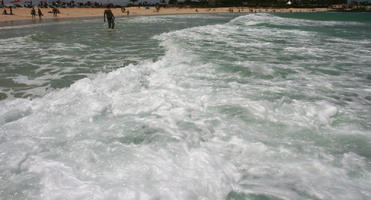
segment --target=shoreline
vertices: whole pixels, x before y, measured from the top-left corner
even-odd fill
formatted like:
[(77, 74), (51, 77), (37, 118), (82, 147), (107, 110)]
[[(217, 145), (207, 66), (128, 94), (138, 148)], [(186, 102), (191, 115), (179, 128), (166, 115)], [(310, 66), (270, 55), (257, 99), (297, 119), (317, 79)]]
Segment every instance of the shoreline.
[(91, 16), (89, 17), (79, 17), (61, 18), (47, 18), (39, 20), (40, 19), (24, 19), (5, 21), (1, 21), (0, 19), (0, 28), (9, 27), (23, 26), (32, 25), (43, 24), (47, 23), (51, 23), (55, 22), (56, 23), (60, 22), (64, 22), (80, 20), (84, 20), (97, 19), (101, 17), (95, 16)]
[[(160, 15), (192, 14), (208, 14), (231, 13), (276, 13), (299, 12), (322, 12), (333, 11), (333, 9), (325, 8), (264, 8), (242, 7), (232, 7), (210, 8), (161, 8), (158, 13), (153, 6), (148, 9), (141, 7), (127, 7), (125, 11), (129, 10), (129, 15), (126, 13), (122, 13), (121, 8), (112, 8), (113, 13), (117, 17), (143, 16)], [(33, 20), (30, 14), (31, 8), (14, 8), (13, 11), (14, 15), (0, 15), (0, 27), (28, 25), (64, 21), (70, 21), (84, 19), (88, 19), (103, 18), (104, 8), (60, 8), (60, 13), (56, 18), (51, 12), (52, 8), (41, 8), (44, 15), (41, 20), (37, 17)], [(8, 13), (9, 9), (7, 9)]]

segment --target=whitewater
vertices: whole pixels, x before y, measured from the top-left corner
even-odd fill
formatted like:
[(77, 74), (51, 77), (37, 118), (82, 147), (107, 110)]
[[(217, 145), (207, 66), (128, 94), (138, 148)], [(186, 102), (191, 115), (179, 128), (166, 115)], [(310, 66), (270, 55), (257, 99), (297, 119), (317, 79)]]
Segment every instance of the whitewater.
[(117, 19), (116, 30), (108, 31), (102, 20), (84, 20), (0, 28), (0, 199), (69, 199), (141, 199), (185, 200), (204, 199), (297, 200), (302, 199), (371, 200), (371, 16), (366, 13), (305, 13), (263, 14), (241, 15), (226, 14), (129, 17)]

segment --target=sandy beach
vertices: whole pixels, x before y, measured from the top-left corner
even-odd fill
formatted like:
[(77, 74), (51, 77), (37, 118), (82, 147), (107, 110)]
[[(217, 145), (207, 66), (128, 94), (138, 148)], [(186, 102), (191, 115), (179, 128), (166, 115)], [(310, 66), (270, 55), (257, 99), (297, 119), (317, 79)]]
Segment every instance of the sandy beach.
[[(328, 8), (260, 8), (254, 8), (242, 7), (226, 8), (228, 7), (220, 8), (161, 8), (158, 13), (155, 8), (151, 7), (147, 9), (143, 7), (130, 7), (125, 9), (129, 11), (129, 16), (150, 15), (182, 14), (196, 14), (219, 13), (230, 13), (232, 8), (234, 13), (263, 12), (321, 12), (328, 11)], [(51, 13), (52, 9), (50, 8), (41, 8), (44, 15), (41, 19), (71, 19), (76, 18), (99, 17), (103, 17), (103, 13), (105, 8), (63, 8), (59, 9), (61, 13), (56, 17)], [(30, 14), (31, 10), (30, 8), (13, 8), (13, 15), (0, 15), (0, 26), (15, 25), (22, 23), (23, 24), (39, 22), (39, 18), (37, 16), (33, 21)], [(123, 16), (127, 16), (127, 12), (123, 13), (120, 8), (113, 8), (112, 11), (116, 17)], [(7, 8), (8, 14), (9, 12), (9, 8)]]

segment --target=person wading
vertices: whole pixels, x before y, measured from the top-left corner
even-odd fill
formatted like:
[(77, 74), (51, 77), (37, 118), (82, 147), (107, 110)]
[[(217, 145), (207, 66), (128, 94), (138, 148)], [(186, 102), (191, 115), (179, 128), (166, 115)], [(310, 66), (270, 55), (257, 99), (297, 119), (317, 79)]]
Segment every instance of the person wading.
[(43, 14), (40, 8), (38, 8), (38, 15), (40, 20), (41, 18), (43, 15)]
[(32, 19), (34, 19), (36, 15), (36, 11), (35, 11), (34, 7), (32, 7), (31, 12)]
[(104, 12), (104, 22), (106, 22), (106, 18), (107, 18), (108, 24), (108, 28), (114, 29), (115, 22), (114, 24), (115, 18), (110, 8), (107, 8)]

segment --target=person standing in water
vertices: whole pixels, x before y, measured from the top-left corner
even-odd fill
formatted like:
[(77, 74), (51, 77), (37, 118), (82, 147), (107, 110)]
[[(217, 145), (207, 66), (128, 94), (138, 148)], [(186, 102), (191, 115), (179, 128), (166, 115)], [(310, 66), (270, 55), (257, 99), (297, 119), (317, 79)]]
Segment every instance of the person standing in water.
[(40, 20), (41, 18), (43, 15), (43, 14), (40, 8), (38, 8), (38, 15)]
[(114, 29), (115, 22), (114, 24), (114, 22), (115, 18), (110, 8), (108, 7), (104, 12), (104, 22), (106, 22), (106, 18), (107, 18), (108, 24), (108, 28)]
[(34, 7), (32, 7), (31, 12), (32, 19), (34, 19), (36, 15), (36, 11), (35, 11)]

